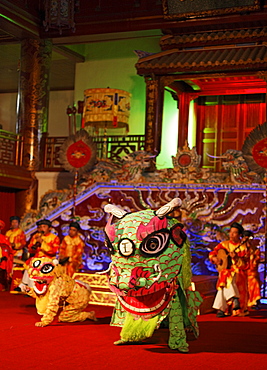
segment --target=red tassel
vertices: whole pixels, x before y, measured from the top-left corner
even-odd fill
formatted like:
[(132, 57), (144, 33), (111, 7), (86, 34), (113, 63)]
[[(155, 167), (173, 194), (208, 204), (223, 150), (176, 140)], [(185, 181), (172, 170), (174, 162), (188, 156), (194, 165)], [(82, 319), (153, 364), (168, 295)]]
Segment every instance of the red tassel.
[(118, 126), (117, 117), (118, 116), (114, 116), (113, 119), (113, 126), (116, 127)]

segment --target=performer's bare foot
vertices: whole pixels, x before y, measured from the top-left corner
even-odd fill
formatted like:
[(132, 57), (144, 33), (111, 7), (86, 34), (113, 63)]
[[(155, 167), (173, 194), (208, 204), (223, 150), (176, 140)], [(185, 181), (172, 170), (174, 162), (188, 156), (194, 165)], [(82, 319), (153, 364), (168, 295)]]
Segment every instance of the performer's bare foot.
[(121, 339), (119, 340), (114, 342), (113, 344), (116, 345), (138, 345), (145, 344), (145, 342), (141, 340), (137, 341), (128, 341)]
[(122, 345), (130, 343), (121, 339), (119, 340), (114, 342), (114, 345)]
[(98, 320), (95, 315), (95, 311), (91, 311), (89, 312), (88, 313), (88, 319), (89, 319), (93, 321), (97, 322)]
[(181, 353), (185, 353), (185, 354), (189, 352), (189, 351), (188, 347), (181, 347), (176, 350)]

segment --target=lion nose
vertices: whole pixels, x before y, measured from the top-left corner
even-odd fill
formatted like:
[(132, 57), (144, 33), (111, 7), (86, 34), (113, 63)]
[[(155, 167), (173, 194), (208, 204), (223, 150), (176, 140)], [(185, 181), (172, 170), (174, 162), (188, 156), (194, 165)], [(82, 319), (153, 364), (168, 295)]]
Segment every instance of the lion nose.
[(34, 269), (33, 271), (32, 269), (31, 275), (34, 276), (38, 275), (38, 271)]

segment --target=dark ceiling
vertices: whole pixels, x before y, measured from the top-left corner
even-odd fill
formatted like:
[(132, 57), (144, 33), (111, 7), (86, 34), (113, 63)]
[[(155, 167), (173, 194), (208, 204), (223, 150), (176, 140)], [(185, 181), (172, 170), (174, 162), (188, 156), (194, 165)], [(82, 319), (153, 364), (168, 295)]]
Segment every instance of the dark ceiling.
[(50, 90), (68, 90), (74, 88), (75, 67), (76, 63), (84, 61), (84, 55), (76, 53), (74, 45), (95, 41), (95, 35), (102, 41), (114, 38), (122, 38), (135, 37), (135, 33), (145, 29), (150, 30), (155, 28), (145, 23), (145, 19), (161, 16), (162, 10), (161, 2), (156, 0), (140, 1), (123, 0), (125, 1), (90, 0), (90, 7), (87, 0), (74, 1), (76, 5), (74, 14), (75, 30), (65, 28), (61, 30), (51, 27), (46, 31), (43, 24), (45, 17), (45, 1), (29, 0), (15, 0), (11, 1), (1, 0), (0, 5), (0, 93), (13, 92), (17, 91), (19, 76), (18, 68), (20, 56), (20, 40), (27, 38), (50, 38), (53, 42), (53, 47), (50, 83)]
[[(20, 43), (12, 43), (8, 44), (0, 44), (0, 93), (16, 92), (18, 88), (19, 74), (20, 47)], [(74, 86), (75, 66), (75, 60), (61, 54), (56, 51), (58, 49), (54, 49), (52, 53), (52, 59), (50, 77), (50, 90), (73, 90)]]
[(75, 25), (75, 30), (69, 29), (62, 29), (60, 34), (60, 29), (51, 27), (46, 30), (44, 26), (45, 14), (45, 4), (52, 4), (51, 0), (1, 0), (0, 5), (0, 93), (17, 91), (19, 73), (18, 68), (20, 56), (20, 41), (25, 38), (52, 38), (53, 46), (52, 63), (50, 81), (51, 90), (74, 89), (75, 63), (84, 61), (84, 55), (78, 53), (71, 49), (74, 44), (83, 44), (97, 40), (107, 40), (115, 37), (126, 38), (134, 37), (138, 32), (149, 32), (158, 30), (158, 34), (169, 34), (182, 35), (186, 33), (198, 33), (204, 30), (217, 31), (230, 29), (267, 27), (267, 0), (261, 2), (261, 8), (250, 12), (243, 11), (218, 16), (207, 13), (206, 16), (168, 17), (164, 13), (164, 4), (172, 0), (112, 0), (76, 0), (74, 17)]

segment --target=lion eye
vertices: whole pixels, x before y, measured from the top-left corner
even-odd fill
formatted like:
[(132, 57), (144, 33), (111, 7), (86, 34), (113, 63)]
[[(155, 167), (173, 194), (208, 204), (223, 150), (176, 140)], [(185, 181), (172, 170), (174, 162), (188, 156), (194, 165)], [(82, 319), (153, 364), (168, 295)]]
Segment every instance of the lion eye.
[(41, 268), (41, 272), (45, 274), (50, 273), (54, 268), (55, 267), (51, 264), (46, 264)]
[(160, 230), (149, 235), (144, 239), (140, 245), (140, 252), (144, 257), (156, 256), (160, 255), (168, 246), (170, 238), (170, 235), (168, 230)]
[(122, 256), (129, 257), (134, 255), (135, 249), (135, 245), (133, 241), (127, 238), (122, 238), (124, 239), (121, 239), (118, 245), (119, 252)]
[(39, 260), (37, 260), (33, 262), (33, 265), (36, 269), (41, 263), (41, 261)]

